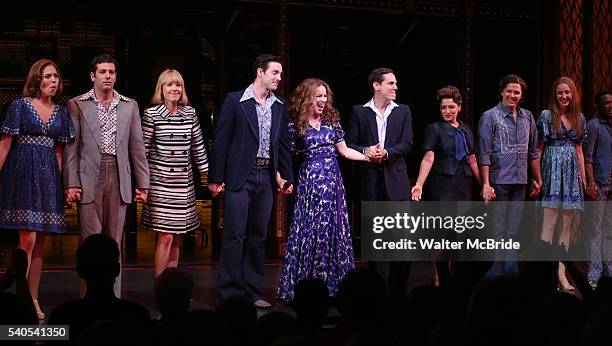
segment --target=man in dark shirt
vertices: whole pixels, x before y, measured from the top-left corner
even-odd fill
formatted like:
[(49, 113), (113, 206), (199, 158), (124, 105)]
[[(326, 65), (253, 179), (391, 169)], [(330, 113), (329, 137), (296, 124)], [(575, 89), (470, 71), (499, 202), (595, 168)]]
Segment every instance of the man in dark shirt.
[(588, 142), (583, 148), (587, 181), (586, 196), (595, 202), (590, 209), (591, 216), (587, 219), (591, 221), (591, 249), (588, 279), (593, 285), (598, 281), (603, 274), (610, 276), (612, 272), (612, 224), (612, 206), (606, 202), (612, 200), (612, 91), (600, 91), (594, 99), (597, 106), (598, 116), (590, 120), (586, 126)]

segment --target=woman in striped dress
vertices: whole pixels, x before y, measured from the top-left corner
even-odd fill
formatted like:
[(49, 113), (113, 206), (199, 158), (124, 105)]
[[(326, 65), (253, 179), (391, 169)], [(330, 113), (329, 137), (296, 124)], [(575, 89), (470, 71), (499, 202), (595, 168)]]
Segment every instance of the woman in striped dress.
[(194, 109), (188, 105), (188, 100), (184, 87), (184, 81), (179, 71), (167, 69), (159, 76), (152, 100), (154, 106), (145, 110), (142, 121), (143, 132), (146, 152), (151, 174), (151, 184), (147, 202), (142, 209), (142, 225), (159, 232), (155, 254), (155, 277), (168, 267), (178, 267), (180, 235), (199, 228), (200, 222), (195, 201), (194, 177), (192, 171), (192, 163), (196, 166), (200, 173), (205, 174), (208, 169), (208, 161), (198, 117)]

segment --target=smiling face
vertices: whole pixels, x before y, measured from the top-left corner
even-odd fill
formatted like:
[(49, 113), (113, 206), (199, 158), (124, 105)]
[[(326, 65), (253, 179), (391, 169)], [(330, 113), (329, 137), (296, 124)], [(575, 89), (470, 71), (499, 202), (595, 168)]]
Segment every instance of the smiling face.
[(114, 85), (116, 81), (116, 71), (114, 63), (100, 63), (96, 65), (96, 69), (95, 73), (90, 73), (90, 79), (94, 84), (94, 88), (97, 92), (104, 93), (112, 92)]
[(380, 83), (374, 81), (372, 85), (375, 93), (381, 95), (386, 101), (395, 100), (396, 98), (396, 92), (398, 88), (397, 83), (396, 76), (392, 73), (388, 73), (383, 75), (384, 80)]
[(560, 83), (556, 88), (555, 92), (556, 98), (556, 100), (561, 110), (567, 111), (566, 110), (570, 108), (569, 107), (571, 103), (572, 99), (572, 93), (570, 88), (568, 84), (564, 83)]
[(326, 87), (322, 85), (317, 87), (314, 96), (313, 106), (313, 110), (314, 114), (318, 116), (322, 115), (323, 112), (328, 99), (327, 91)]
[(608, 118), (608, 119), (612, 119), (612, 94), (607, 94), (600, 97), (600, 105), (599, 110), (600, 114)]
[(261, 79), (262, 85), (268, 90), (273, 91), (277, 89), (279, 84), (281, 80), (282, 71), (282, 65), (277, 62), (272, 61), (269, 62), (265, 71), (260, 68), (257, 71), (257, 78)]
[(172, 103), (174, 104), (178, 103), (181, 98), (183, 92), (183, 88), (181, 82), (175, 81), (170, 80), (163, 84), (162, 88), (163, 98), (166, 102)]
[(457, 117), (462, 107), (456, 103), (452, 98), (443, 98), (440, 103), (440, 112), (442, 117), (445, 122), (452, 124), (457, 124)]
[(47, 97), (51, 97), (55, 95), (58, 89), (58, 86), (60, 81), (60, 77), (58, 72), (56, 68), (52, 65), (48, 65), (43, 68), (42, 73), (40, 85), (40, 90), (41, 94)]
[(515, 109), (519, 103), (522, 97), (522, 89), (520, 84), (516, 83), (508, 83), (504, 88), (501, 93), (502, 100), (502, 104), (511, 109)]

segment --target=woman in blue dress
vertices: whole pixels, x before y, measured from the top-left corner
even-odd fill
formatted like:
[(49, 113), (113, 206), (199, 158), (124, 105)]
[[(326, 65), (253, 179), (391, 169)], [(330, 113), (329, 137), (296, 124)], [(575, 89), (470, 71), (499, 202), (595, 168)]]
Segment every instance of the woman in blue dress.
[(312, 78), (302, 81), (293, 94), (288, 108), (290, 119), (289, 130), (292, 152), (299, 156), (300, 163), (296, 202), (288, 239), (277, 295), (277, 299), (284, 302), (292, 301), (295, 284), (300, 280), (307, 278), (320, 278), (326, 283), (331, 296), (335, 296), (340, 279), (354, 267), (354, 259), (345, 194), (342, 178), (336, 157), (338, 153), (347, 159), (369, 161), (365, 155), (347, 147), (344, 138), (344, 133), (339, 123), (339, 113), (333, 106), (333, 94), (327, 83), (319, 79)]
[[(553, 83), (549, 101), (549, 109), (542, 111), (537, 121), (538, 132), (540, 141), (539, 148), (541, 152), (542, 191), (539, 203), (544, 209), (543, 216), (541, 239), (546, 242), (551, 243), (555, 240), (561, 245), (568, 249), (573, 238), (583, 206), (583, 189), (586, 185), (585, 167), (582, 146), (586, 141), (586, 123), (584, 115), (580, 111), (580, 98), (573, 80), (567, 77), (560, 77)], [(564, 267), (560, 262), (558, 275), (560, 287), (564, 290), (573, 290), (566, 277)], [(559, 216), (561, 216), (560, 231), (557, 235), (555, 231)]]
[(65, 231), (64, 199), (60, 176), (63, 145), (74, 139), (74, 129), (69, 115), (64, 107), (55, 104), (53, 98), (62, 92), (62, 81), (56, 63), (47, 59), (41, 59), (34, 63), (29, 71), (23, 91), (23, 98), (17, 99), (10, 105), (0, 131), (0, 229), (12, 229), (19, 230), (19, 247), (27, 252), (28, 262), (28, 284), (39, 319), (45, 319), (38, 303), (38, 291), (42, 267), (45, 232), (60, 233)]

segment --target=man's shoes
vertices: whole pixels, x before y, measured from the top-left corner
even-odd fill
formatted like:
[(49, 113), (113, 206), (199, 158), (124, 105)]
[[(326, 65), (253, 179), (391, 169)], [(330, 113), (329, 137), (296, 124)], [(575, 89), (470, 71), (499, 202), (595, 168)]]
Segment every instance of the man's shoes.
[(259, 299), (255, 301), (254, 300), (253, 305), (257, 308), (271, 308), (272, 306), (270, 303), (262, 299)]

